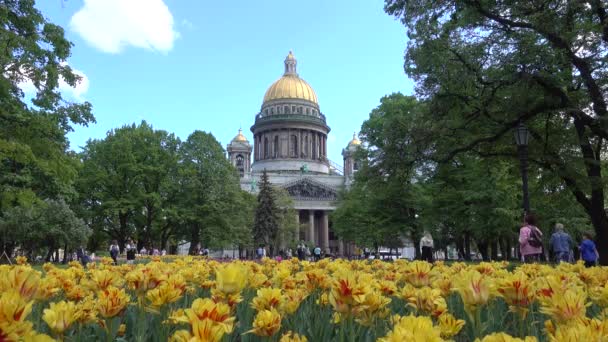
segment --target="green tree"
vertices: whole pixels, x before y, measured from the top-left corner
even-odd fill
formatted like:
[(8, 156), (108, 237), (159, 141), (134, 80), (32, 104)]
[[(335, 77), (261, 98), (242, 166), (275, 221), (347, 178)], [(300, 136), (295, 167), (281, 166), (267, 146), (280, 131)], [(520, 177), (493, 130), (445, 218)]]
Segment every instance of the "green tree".
[[(344, 240), (351, 240), (362, 246), (397, 248), (403, 246), (403, 237), (410, 237), (417, 247), (421, 234), (421, 228), (416, 217), (420, 208), (419, 193), (420, 189), (415, 180), (415, 162), (407, 162), (406, 154), (411, 147), (409, 139), (412, 123), (416, 118), (420, 104), (415, 98), (396, 93), (382, 98), (380, 106), (372, 111), (368, 120), (363, 123), (360, 136), (367, 147), (356, 151), (356, 157), (362, 161), (352, 186), (342, 197), (339, 206), (333, 215), (334, 229)], [(416, 248), (418, 254), (420, 249)]]
[[(69, 146), (66, 136), (75, 124), (86, 125), (94, 120), (89, 102), (74, 103), (62, 97), (58, 87), (60, 79), (74, 87), (80, 79), (67, 64), (72, 44), (66, 39), (62, 28), (47, 21), (35, 7), (33, 0), (15, 1), (3, 1), (0, 7), (0, 43), (3, 47), (0, 57), (0, 139), (0, 218), (16, 206), (22, 206), (24, 212), (41, 203), (44, 199), (64, 197), (69, 200), (74, 194), (72, 185), (77, 172), (77, 161), (67, 150)], [(31, 85), (35, 91), (33, 98), (26, 97), (22, 88), (26, 84)], [(2, 241), (8, 252), (15, 246), (6, 241)]]
[(274, 255), (274, 251), (275, 247), (274, 242), (276, 241), (279, 229), (279, 209), (275, 201), (274, 189), (273, 188), (269, 181), (267, 172), (264, 170), (260, 179), (259, 185), (259, 192), (257, 196), (257, 206), (255, 212), (255, 216), (253, 230), (253, 240), (256, 245), (263, 244), (270, 247), (270, 255)]
[(232, 245), (232, 241), (235, 230), (242, 230), (247, 221), (240, 222), (236, 227), (231, 224), (235, 222), (235, 216), (240, 214), (237, 204), (242, 197), (237, 172), (225, 156), (225, 151), (212, 134), (200, 131), (194, 131), (180, 147), (180, 159), (179, 182), (181, 189), (179, 208), (182, 223), (181, 236), (191, 242), (190, 253), (194, 253), (198, 244), (202, 243), (209, 247), (221, 248)]
[(295, 247), (299, 238), (295, 235), (299, 227), (296, 218), (297, 211), (294, 208), (294, 203), (292, 198), (284, 188), (278, 187), (274, 187), (272, 193), (274, 197), (274, 202), (278, 210), (277, 215), (277, 221), (278, 229), (274, 243), (275, 246), (288, 247)]
[[(512, 138), (513, 129), (521, 122), (525, 122), (531, 133), (530, 161), (539, 174), (549, 173), (559, 178), (588, 216), (595, 230), (597, 241), (608, 241), (608, 217), (605, 210), (605, 186), (601, 171), (605, 161), (605, 140), (608, 136), (606, 93), (608, 26), (605, 3), (599, 1), (491, 2), (478, 0), (418, 2), (405, 0), (386, 0), (385, 7), (386, 12), (400, 18), (407, 28), (409, 37), (405, 70), (417, 83), (417, 93), (429, 103), (424, 120), (419, 121), (421, 134), (413, 135), (420, 152), (417, 156), (446, 162), (461, 153), (468, 152), (487, 158), (501, 158), (516, 163), (516, 152)], [(608, 264), (608, 245), (598, 245), (601, 264)]]
[(91, 233), (90, 229), (85, 225), (84, 221), (77, 217), (70, 207), (62, 200), (48, 200), (39, 202), (31, 206), (19, 206), (9, 209), (0, 220), (0, 234), (8, 241), (20, 247), (21, 251), (33, 259), (39, 253), (46, 253), (45, 261), (49, 261), (54, 252), (61, 248), (67, 253), (80, 246), (85, 244)]

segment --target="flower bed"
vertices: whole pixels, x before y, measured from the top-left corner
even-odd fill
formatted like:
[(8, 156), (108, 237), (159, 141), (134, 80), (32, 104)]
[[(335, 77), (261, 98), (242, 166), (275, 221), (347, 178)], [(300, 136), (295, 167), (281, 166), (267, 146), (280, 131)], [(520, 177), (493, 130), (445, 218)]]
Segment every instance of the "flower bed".
[(522, 265), (508, 272), (506, 263), (454, 264), (397, 261), (393, 263), (374, 261), (323, 260), (317, 263), (301, 262), (295, 259), (281, 262), (266, 259), (262, 263), (236, 261), (228, 263), (189, 257), (156, 258), (145, 264), (112, 266), (108, 258), (85, 269), (77, 262), (64, 269), (45, 263), (42, 273), (33, 269), (22, 258), (16, 266), (0, 265), (0, 341), (44, 340), (211, 341), (466, 341), (519, 341), (597, 341), (608, 338), (608, 268), (565, 264), (555, 267), (544, 265)]

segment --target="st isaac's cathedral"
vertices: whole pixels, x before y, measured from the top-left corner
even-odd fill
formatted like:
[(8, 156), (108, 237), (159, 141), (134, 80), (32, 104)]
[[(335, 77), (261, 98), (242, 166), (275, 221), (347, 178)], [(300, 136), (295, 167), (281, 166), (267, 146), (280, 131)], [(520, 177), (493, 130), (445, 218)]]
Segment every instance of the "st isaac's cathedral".
[(342, 151), (343, 168), (327, 158), (327, 137), (330, 130), (313, 88), (297, 74), (297, 61), (290, 51), (284, 62), (284, 74), (267, 89), (260, 109), (251, 128), (253, 135), (253, 142), (248, 141), (240, 130), (227, 146), (228, 157), (240, 174), (241, 189), (257, 193), (257, 184), (265, 169), (272, 184), (284, 188), (292, 196), (297, 214), (298, 230), (295, 235), (299, 240), (306, 241), (321, 247), (325, 251), (340, 255), (352, 254), (353, 245), (337, 239), (332, 232), (328, 214), (335, 209), (338, 191), (349, 184), (358, 165), (352, 156), (361, 143), (355, 136)]

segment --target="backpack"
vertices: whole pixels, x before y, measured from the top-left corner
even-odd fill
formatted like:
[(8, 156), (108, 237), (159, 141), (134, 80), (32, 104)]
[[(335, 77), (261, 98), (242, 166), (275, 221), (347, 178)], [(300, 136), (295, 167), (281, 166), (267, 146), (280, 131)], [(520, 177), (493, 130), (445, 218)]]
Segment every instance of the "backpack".
[(530, 246), (538, 248), (538, 247), (542, 247), (542, 237), (540, 232), (539, 229), (533, 226), (529, 226), (530, 230), (530, 233), (528, 239), (528, 243)]

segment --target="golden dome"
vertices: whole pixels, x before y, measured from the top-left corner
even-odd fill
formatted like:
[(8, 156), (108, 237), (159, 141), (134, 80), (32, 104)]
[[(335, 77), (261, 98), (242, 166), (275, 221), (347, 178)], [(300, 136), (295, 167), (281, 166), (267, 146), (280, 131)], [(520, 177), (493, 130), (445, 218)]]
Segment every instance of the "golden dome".
[(308, 100), (318, 105), (317, 97), (313, 89), (307, 82), (295, 75), (284, 75), (270, 86), (266, 92), (264, 98), (264, 102), (280, 99), (297, 99)]
[(296, 64), (297, 62), (291, 51), (290, 51), (285, 60), (285, 71), (284, 75), (272, 84), (268, 89), (265, 94), (263, 102), (265, 103), (272, 100), (285, 99), (298, 99), (310, 101), (318, 105), (318, 102), (316, 94), (310, 85), (305, 81), (299, 77), (296, 71)]
[(356, 146), (361, 145), (361, 141), (357, 138), (356, 133), (353, 133), (353, 138), (348, 144), (348, 146)]
[(240, 129), (239, 128), (238, 133), (232, 140), (234, 142), (248, 142), (247, 138), (242, 134), (242, 129)]

